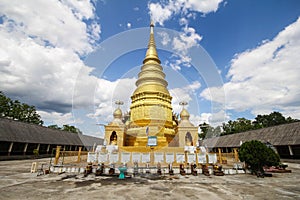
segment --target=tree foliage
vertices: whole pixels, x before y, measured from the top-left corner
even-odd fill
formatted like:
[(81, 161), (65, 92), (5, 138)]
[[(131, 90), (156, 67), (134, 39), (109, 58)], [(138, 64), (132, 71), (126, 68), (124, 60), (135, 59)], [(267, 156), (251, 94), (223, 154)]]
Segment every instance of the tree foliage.
[(257, 115), (253, 124), (255, 128), (262, 128), (274, 126), (282, 124), (291, 123), (299, 120), (293, 119), (290, 117), (286, 118), (279, 112), (273, 112), (268, 115)]
[(253, 128), (251, 120), (250, 120), (243, 118), (239, 118), (235, 121), (231, 121), (233, 120), (228, 121), (228, 123), (223, 123), (223, 131), (222, 135), (226, 135), (236, 133), (242, 132), (250, 130), (254, 129)]
[(177, 126), (179, 123), (179, 114), (174, 112), (172, 112), (172, 121), (176, 123)]
[(48, 128), (50, 128), (60, 130), (69, 132), (82, 134), (82, 133), (79, 129), (72, 125), (63, 125), (63, 127), (59, 127), (58, 125), (49, 125)]
[(226, 123), (223, 123), (223, 131), (221, 135), (225, 135), (243, 132), (250, 130), (252, 130), (274, 126), (282, 124), (285, 124), (295, 122), (300, 120), (296, 119), (293, 119), (290, 117), (285, 118), (280, 112), (273, 112), (267, 115), (257, 115), (257, 116), (254, 121), (249, 120), (244, 118), (238, 118), (237, 120), (233, 121), (231, 120)]
[(253, 141), (249, 141), (242, 144), (238, 152), (240, 161), (245, 162), (250, 168), (254, 173), (263, 172), (263, 166), (275, 166), (279, 165), (280, 159), (278, 154), (277, 154), (270, 148), (261, 142), (256, 140), (251, 140)]
[(55, 124), (56, 125), (49, 125), (48, 128), (60, 130), (62, 130), (62, 128)]
[(205, 123), (199, 124), (200, 130), (201, 128), (201, 133), (199, 134), (199, 138), (202, 139), (216, 137), (221, 135), (222, 131), (222, 130), (221, 126), (212, 127), (212, 126), (204, 122)]
[(77, 128), (75, 126), (69, 125), (63, 125), (63, 126), (62, 130), (65, 131), (71, 132), (74, 133), (81, 133), (81, 131)]
[(18, 100), (13, 100), (5, 96), (3, 92), (0, 91), (0, 117), (3, 117), (15, 120), (42, 125), (43, 123), (40, 116), (37, 112), (34, 106), (31, 106), (27, 104), (19, 102)]

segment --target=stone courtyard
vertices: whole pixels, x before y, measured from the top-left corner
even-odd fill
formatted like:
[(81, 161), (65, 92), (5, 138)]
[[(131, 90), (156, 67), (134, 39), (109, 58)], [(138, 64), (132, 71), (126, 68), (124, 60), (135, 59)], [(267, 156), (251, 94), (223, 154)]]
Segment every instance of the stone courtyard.
[(140, 176), (119, 180), (117, 176), (112, 177), (106, 176), (96, 176), (92, 173), (86, 177), (82, 174), (67, 173), (59, 174), (50, 174), (37, 176), (37, 173), (30, 173), (32, 162), (49, 162), (49, 158), (47, 159), (8, 161), (0, 161), (0, 199), (100, 199), (166, 199), (204, 199), (209, 200), (226, 199), (230, 200), (247, 199), (300, 199), (300, 166), (299, 162), (285, 162), (293, 173), (273, 173), (273, 177), (258, 178), (249, 174), (242, 174), (219, 176), (204, 176), (203, 174), (183, 176), (176, 174), (172, 176), (167, 175), (159, 177), (150, 177)]

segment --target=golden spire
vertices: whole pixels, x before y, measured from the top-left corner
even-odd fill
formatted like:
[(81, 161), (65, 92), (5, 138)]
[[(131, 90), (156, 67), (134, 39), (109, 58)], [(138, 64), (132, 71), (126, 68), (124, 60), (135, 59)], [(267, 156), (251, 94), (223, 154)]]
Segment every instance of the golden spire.
[(143, 64), (145, 64), (149, 62), (154, 63), (152, 62), (160, 64), (161, 62), (159, 58), (157, 53), (155, 41), (154, 36), (154, 24), (151, 20), (150, 27), (150, 37), (148, 45), (148, 47), (145, 58), (143, 62)]

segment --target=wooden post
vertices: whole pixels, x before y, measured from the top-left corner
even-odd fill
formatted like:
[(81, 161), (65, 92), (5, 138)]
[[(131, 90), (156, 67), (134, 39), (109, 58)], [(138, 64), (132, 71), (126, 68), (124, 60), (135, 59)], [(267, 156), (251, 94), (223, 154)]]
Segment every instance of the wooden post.
[(237, 148), (234, 148), (234, 152), (235, 162), (238, 162), (239, 161)]
[(152, 165), (153, 166), (155, 162), (154, 161), (154, 150), (153, 152), (154, 147), (150, 147), (150, 165)]
[(219, 158), (219, 163), (222, 164), (222, 153), (221, 148), (218, 148)]
[(82, 147), (79, 147), (78, 155), (77, 162), (79, 163), (81, 160), (81, 153)]
[[(199, 150), (197, 146), (195, 153), (196, 153), (196, 159), (195, 157), (196, 161), (195, 164), (196, 162), (196, 166), (198, 166), (199, 165), (198, 160), (198, 156)], [(199, 145), (198, 144), (198, 146), (199, 146)]]
[(55, 160), (54, 161), (54, 165), (57, 165), (58, 163), (58, 161), (60, 156), (60, 152), (61, 146), (57, 146), (56, 151)]
[(188, 166), (188, 160), (187, 151), (184, 152), (185, 157), (184, 155), (185, 159), (185, 163), (184, 161), (185, 166)]

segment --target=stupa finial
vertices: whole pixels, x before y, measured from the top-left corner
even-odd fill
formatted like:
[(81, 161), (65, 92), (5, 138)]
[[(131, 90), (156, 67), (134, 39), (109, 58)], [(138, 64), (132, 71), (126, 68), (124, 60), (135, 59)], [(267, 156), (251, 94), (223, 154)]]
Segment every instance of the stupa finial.
[(186, 101), (183, 101), (179, 102), (179, 104), (180, 105), (184, 108), (184, 106), (188, 104)]
[(161, 62), (159, 58), (157, 53), (155, 41), (154, 36), (154, 23), (152, 20), (150, 23), (150, 37), (148, 45), (148, 47), (145, 58), (143, 62), (143, 64), (145, 64), (149, 62), (154, 62), (160, 64)]
[(118, 105), (119, 108), (121, 104), (122, 105), (125, 103), (123, 101), (119, 100), (118, 100), (114, 102), (116, 103), (114, 104)]

